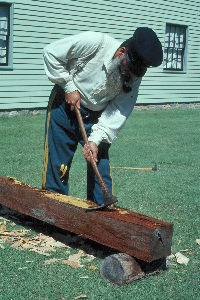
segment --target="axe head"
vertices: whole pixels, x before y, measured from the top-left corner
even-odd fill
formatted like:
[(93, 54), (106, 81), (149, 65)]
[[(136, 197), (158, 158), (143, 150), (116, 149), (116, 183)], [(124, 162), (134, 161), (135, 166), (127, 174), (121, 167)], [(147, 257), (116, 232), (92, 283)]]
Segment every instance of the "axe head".
[(101, 205), (97, 206), (91, 206), (85, 209), (88, 211), (95, 210), (104, 210), (108, 208), (109, 206), (114, 204), (118, 201), (116, 196), (113, 195), (108, 192), (103, 192), (103, 203)]

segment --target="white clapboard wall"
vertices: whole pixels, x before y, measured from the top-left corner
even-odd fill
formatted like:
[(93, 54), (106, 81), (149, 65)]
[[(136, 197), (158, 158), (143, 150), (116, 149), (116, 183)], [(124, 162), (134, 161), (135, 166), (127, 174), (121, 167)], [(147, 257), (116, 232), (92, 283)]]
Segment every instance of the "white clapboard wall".
[(187, 69), (185, 73), (176, 73), (163, 71), (163, 66), (149, 70), (142, 82), (137, 103), (195, 102), (200, 101), (200, 28), (199, 24), (200, 16), (200, 0), (189, 1), (183, 0), (148, 0), (141, 1), (137, 0), (77, 0), (15, 0), (6, 2), (14, 2), (14, 21), (13, 66), (13, 70), (6, 70), (0, 69), (0, 110), (8, 109), (29, 108), (45, 108), (47, 103), (52, 84), (47, 78), (44, 72), (42, 56), (42, 52), (45, 45), (58, 39), (84, 31), (89, 30), (105, 32), (122, 41), (131, 36), (136, 28), (140, 26), (148, 26), (155, 30), (161, 41), (164, 47), (166, 23), (178, 24), (188, 26)]

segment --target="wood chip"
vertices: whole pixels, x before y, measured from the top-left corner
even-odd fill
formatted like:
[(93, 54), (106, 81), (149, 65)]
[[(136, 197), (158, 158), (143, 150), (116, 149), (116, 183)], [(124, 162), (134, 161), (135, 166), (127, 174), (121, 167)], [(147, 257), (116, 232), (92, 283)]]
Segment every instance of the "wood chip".
[(58, 261), (58, 259), (54, 258), (52, 258), (48, 260), (45, 260), (44, 265), (48, 265), (54, 263)]
[(28, 267), (22, 267), (18, 268), (18, 270), (21, 270), (28, 269)]
[(196, 242), (199, 246), (200, 244), (200, 239), (196, 239)]
[(7, 231), (7, 228), (5, 224), (4, 223), (0, 223), (0, 234), (4, 232), (5, 231)]
[(74, 296), (74, 300), (83, 299), (87, 298), (87, 295), (83, 294), (81, 294), (79, 295), (75, 297)]
[(97, 266), (93, 265), (92, 265), (87, 268), (92, 271), (93, 271), (97, 269)]
[(178, 251), (175, 255), (177, 263), (182, 264), (187, 266), (189, 261), (189, 257), (188, 259), (186, 256), (179, 252)]
[(60, 261), (63, 263), (61, 264), (65, 264), (73, 268), (81, 268), (84, 266), (82, 265), (81, 265), (79, 261), (75, 261), (65, 260)]
[(72, 261), (76, 261), (80, 260), (81, 257), (85, 255), (83, 250), (79, 250), (77, 254), (73, 254), (69, 256), (68, 260)]
[(170, 255), (166, 258), (170, 260), (175, 258), (175, 255), (173, 254)]

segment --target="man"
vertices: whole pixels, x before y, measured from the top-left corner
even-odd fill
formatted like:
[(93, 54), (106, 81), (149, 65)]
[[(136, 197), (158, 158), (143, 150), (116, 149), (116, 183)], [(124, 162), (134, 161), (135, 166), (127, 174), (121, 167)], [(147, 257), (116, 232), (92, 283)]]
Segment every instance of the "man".
[[(59, 40), (45, 47), (44, 52), (44, 62), (46, 74), (51, 81), (56, 84), (51, 94), (47, 111), (46, 130), (45, 153), (43, 175), (43, 188), (55, 192), (67, 195), (69, 189), (68, 182), (70, 166), (78, 144), (81, 143), (83, 147), (83, 154), (87, 162), (87, 198), (102, 205), (102, 192), (97, 179), (90, 164), (90, 150), (98, 166), (99, 170), (110, 193), (112, 189), (112, 180), (110, 175), (109, 156), (108, 152), (111, 144), (133, 110), (136, 101), (141, 80), (148, 67), (161, 65), (163, 56), (161, 43), (152, 29), (144, 27), (136, 28), (132, 37), (121, 44), (120, 42), (106, 34), (95, 32), (85, 32)], [(89, 143), (84, 144), (74, 110), (75, 106), (80, 110), (88, 137)]]

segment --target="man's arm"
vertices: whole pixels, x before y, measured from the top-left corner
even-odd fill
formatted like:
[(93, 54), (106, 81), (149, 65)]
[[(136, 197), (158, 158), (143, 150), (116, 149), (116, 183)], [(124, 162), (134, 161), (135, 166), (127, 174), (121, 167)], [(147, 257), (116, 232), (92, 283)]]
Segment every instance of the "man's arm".
[(94, 157), (97, 162), (98, 149), (98, 145), (103, 141), (110, 143), (116, 138), (118, 132), (122, 128), (126, 121), (128, 117), (131, 113), (137, 100), (138, 92), (141, 81), (141, 78), (138, 78), (134, 83), (132, 87), (132, 92), (126, 94), (124, 93), (117, 97), (109, 103), (99, 119), (97, 124), (92, 125), (92, 132), (88, 138), (89, 142), (88, 144), (84, 146), (83, 150), (83, 154), (87, 161), (90, 161), (90, 156), (89, 152), (92, 151)]
[(119, 131), (124, 125), (127, 119), (133, 110), (135, 104), (137, 100), (138, 92), (141, 81), (141, 78), (137, 78), (134, 82), (132, 86), (132, 92), (128, 93), (123, 93), (118, 96), (113, 100), (109, 102), (109, 103), (101, 115), (97, 124), (92, 125), (92, 132), (89, 137), (89, 141), (92, 141), (99, 145), (101, 141), (105, 140), (106, 142), (111, 143), (116, 137)]
[(58, 40), (50, 44), (45, 47), (43, 52), (45, 71), (50, 81), (59, 85), (64, 89), (65, 93), (68, 94), (77, 90), (77, 88), (74, 83), (73, 78), (74, 73), (78, 70), (79, 64), (84, 63), (84, 59), (85, 60), (97, 50), (101, 42), (103, 37), (102, 33), (92, 32), (86, 32)]

